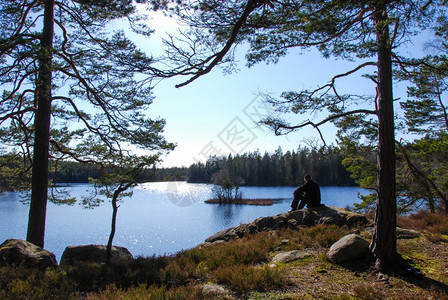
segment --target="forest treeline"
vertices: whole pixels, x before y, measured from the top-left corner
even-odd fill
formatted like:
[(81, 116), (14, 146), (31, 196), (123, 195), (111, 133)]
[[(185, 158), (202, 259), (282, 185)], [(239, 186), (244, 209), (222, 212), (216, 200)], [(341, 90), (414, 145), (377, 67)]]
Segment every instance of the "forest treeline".
[[(100, 166), (83, 164), (76, 162), (59, 162), (58, 172), (50, 172), (50, 179), (56, 183), (88, 183), (90, 178), (98, 179), (101, 173), (102, 172), (107, 172), (107, 170), (101, 170)], [(173, 167), (171, 168), (151, 168), (143, 169), (139, 175), (138, 181), (141, 182), (170, 181), (186, 181), (188, 178), (188, 169), (185, 167)]]
[(259, 151), (250, 152), (239, 155), (224, 157), (213, 157), (209, 159), (204, 163), (195, 163), (189, 167), (188, 178), (188, 182), (199, 182), (203, 183), (208, 182), (219, 184), (226, 178), (230, 178), (232, 182), (238, 185), (259, 186), (294, 186), (298, 184), (302, 184), (304, 175), (308, 173), (322, 186), (339, 185), (355, 185), (355, 181), (350, 177), (350, 173), (346, 170), (342, 164), (343, 157), (338, 147), (331, 146), (319, 151), (307, 148), (300, 148), (296, 151), (288, 151), (284, 153), (280, 147), (273, 153), (266, 152), (262, 155)]
[[(187, 168), (183, 167), (163, 168), (153, 168), (144, 170), (140, 177), (140, 182), (171, 181), (187, 181), (191, 183), (211, 183), (220, 184), (228, 176), (234, 184), (252, 186), (291, 186), (302, 184), (304, 175), (308, 173), (321, 185), (325, 186), (334, 185), (355, 185), (355, 181), (351, 178), (349, 173), (342, 164), (343, 157), (338, 147), (329, 147), (321, 151), (314, 150), (304, 147), (297, 150), (283, 152), (280, 147), (273, 153), (266, 152), (262, 154), (258, 151), (224, 157), (210, 157), (205, 163), (199, 162), (193, 164)], [(96, 178), (100, 175), (100, 169), (87, 166), (73, 162), (61, 163), (58, 173), (52, 172), (51, 177), (54, 181), (67, 183), (80, 182), (88, 182), (89, 177)]]

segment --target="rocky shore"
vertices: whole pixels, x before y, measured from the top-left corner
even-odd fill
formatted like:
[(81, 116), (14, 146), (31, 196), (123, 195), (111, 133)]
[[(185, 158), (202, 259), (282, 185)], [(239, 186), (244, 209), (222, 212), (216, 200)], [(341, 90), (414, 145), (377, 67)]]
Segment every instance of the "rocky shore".
[(368, 224), (368, 220), (364, 215), (351, 212), (335, 207), (322, 206), (322, 207), (302, 209), (291, 212), (287, 212), (277, 215), (259, 218), (250, 223), (244, 224), (226, 229), (215, 234), (205, 240), (206, 243), (211, 243), (219, 241), (228, 241), (233, 239), (240, 238), (247, 234), (252, 234), (260, 232), (285, 228), (297, 229), (318, 224), (329, 224), (353, 226), (358, 225), (364, 226)]

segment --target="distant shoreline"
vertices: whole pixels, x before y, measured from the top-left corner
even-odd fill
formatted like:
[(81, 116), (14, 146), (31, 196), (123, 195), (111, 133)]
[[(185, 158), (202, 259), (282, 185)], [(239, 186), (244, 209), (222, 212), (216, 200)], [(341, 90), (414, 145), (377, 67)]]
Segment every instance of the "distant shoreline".
[(270, 199), (247, 199), (233, 200), (231, 203), (221, 202), (217, 199), (208, 199), (210, 200), (206, 200), (205, 203), (212, 204), (231, 204), (250, 205), (256, 205), (263, 206), (272, 205), (273, 203), (274, 202)]

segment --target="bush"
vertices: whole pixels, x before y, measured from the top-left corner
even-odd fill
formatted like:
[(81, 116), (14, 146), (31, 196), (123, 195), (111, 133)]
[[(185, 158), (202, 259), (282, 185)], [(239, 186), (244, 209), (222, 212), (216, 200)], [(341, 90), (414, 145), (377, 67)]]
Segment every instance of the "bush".
[(96, 295), (91, 295), (86, 298), (88, 300), (109, 300), (146, 299), (153, 299), (157, 300), (161, 299), (166, 300), (186, 300), (205, 299), (201, 289), (189, 286), (172, 288), (168, 289), (164, 286), (159, 287), (157, 286), (152, 286), (148, 287), (143, 284), (141, 285), (124, 290), (119, 289), (114, 285), (108, 286), (107, 288)]
[(289, 283), (288, 279), (278, 269), (274, 269), (267, 266), (260, 268), (243, 265), (235, 265), (230, 267), (226, 266), (223, 266), (217, 269), (214, 273), (214, 277), (217, 283), (224, 284), (230, 287), (234, 291), (241, 294), (248, 293), (255, 291), (277, 290), (286, 287)]
[(420, 230), (427, 230), (432, 233), (448, 235), (448, 216), (444, 214), (440, 213), (432, 213), (426, 210), (421, 210), (416, 213), (411, 214), (407, 216), (399, 216), (397, 222), (398, 226), (411, 229)]
[(346, 234), (347, 228), (334, 225), (328, 225), (318, 224), (318, 225), (300, 230), (297, 235), (298, 237), (299, 245), (303, 248), (308, 248), (312, 247), (316, 248), (323, 247), (329, 247), (338, 240)]
[(4, 267), (0, 269), (0, 299), (6, 299), (10, 300), (15, 299), (52, 299), (56, 298), (65, 299), (76, 299), (78, 294), (76, 291), (77, 284), (68, 280), (65, 273), (52, 269), (48, 269), (44, 272), (35, 269), (31, 269), (23, 267)]

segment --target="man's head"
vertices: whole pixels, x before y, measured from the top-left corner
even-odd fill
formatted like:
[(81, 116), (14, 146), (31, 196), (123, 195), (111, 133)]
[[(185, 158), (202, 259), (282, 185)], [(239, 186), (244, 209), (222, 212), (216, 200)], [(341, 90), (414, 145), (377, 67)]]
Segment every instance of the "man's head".
[(307, 182), (307, 181), (311, 180), (311, 176), (308, 174), (306, 174), (304, 178), (305, 181)]

